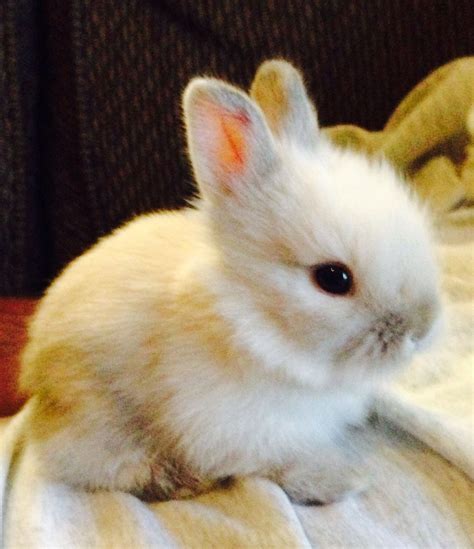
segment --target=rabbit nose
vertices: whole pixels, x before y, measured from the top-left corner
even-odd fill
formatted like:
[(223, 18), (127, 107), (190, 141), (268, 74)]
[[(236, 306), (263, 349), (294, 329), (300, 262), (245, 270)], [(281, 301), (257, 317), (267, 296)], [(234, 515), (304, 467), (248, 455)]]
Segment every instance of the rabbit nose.
[(382, 352), (384, 353), (394, 346), (399, 344), (406, 334), (409, 327), (404, 317), (397, 313), (391, 312), (385, 315), (378, 320), (373, 327), (372, 332), (375, 333), (378, 342), (381, 346)]
[(410, 330), (412, 338), (416, 341), (422, 340), (429, 332), (439, 312), (440, 306), (438, 301), (422, 301), (413, 309), (410, 321)]
[(405, 334), (409, 328), (409, 327), (404, 317), (397, 313), (391, 312), (386, 315), (380, 320), (378, 325), (379, 329), (379, 333), (385, 337), (389, 336), (393, 340), (398, 340), (402, 338)]

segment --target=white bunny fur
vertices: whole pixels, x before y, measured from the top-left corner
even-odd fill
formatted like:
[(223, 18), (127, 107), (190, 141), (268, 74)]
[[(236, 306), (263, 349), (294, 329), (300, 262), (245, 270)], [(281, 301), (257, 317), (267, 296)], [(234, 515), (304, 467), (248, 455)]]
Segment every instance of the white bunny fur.
[[(352, 487), (351, 471), (335, 446), (348, 423), (362, 422), (371, 392), (400, 365), (408, 360), (418, 343), (427, 338), (438, 316), (437, 275), (424, 214), (390, 166), (334, 147), (317, 134), (317, 119), (296, 69), (284, 62), (275, 60), (262, 67), (281, 76), (291, 116), (282, 112), (280, 126), (266, 113), (273, 136), (255, 100), (217, 80), (195, 79), (186, 90), (184, 104), (190, 154), (202, 196), (193, 209), (140, 216), (104, 239), (67, 267), (47, 292), (30, 327), (30, 339), (23, 358), (22, 386), (34, 395), (36, 411), (29, 433), (45, 472), (56, 479), (87, 488), (119, 489), (159, 498), (180, 497), (208, 489), (215, 481), (229, 476), (264, 475), (276, 480), (298, 501), (331, 501)], [(214, 146), (216, 126), (209, 118), (209, 105), (221, 109), (245, 111), (246, 158), (243, 172), (229, 174), (227, 165), (216, 167)], [(356, 281), (354, 296), (334, 297), (317, 288), (309, 275), (309, 267), (331, 259), (350, 265)], [(407, 333), (394, 337), (390, 318), (396, 316)]]

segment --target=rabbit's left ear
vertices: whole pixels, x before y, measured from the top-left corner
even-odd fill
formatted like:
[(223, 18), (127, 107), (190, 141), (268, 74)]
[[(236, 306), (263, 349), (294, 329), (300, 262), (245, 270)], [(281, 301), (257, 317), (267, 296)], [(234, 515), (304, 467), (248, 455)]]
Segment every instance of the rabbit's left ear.
[(274, 139), (259, 107), (245, 94), (236, 88), (216, 79), (195, 78), (187, 87), (183, 100), (189, 152), (196, 177), (203, 195), (225, 198), (252, 192), (252, 187), (260, 186), (279, 163)]
[(317, 114), (313, 105), (308, 97), (302, 77), (298, 70), (291, 64), (283, 60), (271, 60), (263, 63), (258, 69), (251, 87), (251, 96), (261, 108), (272, 131), (276, 137), (295, 142), (302, 146), (312, 148), (317, 144), (319, 130)]

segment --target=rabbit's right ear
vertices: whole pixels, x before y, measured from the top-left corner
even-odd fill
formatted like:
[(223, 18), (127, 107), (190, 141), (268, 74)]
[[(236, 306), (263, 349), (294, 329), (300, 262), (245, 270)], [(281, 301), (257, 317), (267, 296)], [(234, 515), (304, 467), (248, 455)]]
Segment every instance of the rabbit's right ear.
[(317, 143), (319, 130), (317, 114), (313, 105), (308, 97), (302, 77), (298, 70), (291, 64), (283, 60), (271, 60), (263, 63), (258, 69), (251, 87), (251, 96), (258, 104), (264, 113), (268, 123), (274, 135), (280, 138), (285, 138), (306, 147), (312, 148)]

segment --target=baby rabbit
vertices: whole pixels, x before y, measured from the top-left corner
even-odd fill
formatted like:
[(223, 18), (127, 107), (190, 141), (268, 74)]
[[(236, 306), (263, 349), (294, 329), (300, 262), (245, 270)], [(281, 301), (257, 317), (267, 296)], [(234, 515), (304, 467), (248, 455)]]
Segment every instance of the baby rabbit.
[(249, 95), (221, 81), (204, 77), (192, 80), (184, 94), (184, 114), (190, 158), (201, 195), (192, 208), (140, 216), (103, 239), (68, 266), (47, 291), (30, 326), (29, 340), (23, 356), (21, 387), (33, 396), (28, 436), (45, 476), (88, 489), (116, 489), (155, 499), (184, 497), (202, 492), (229, 477), (257, 475), (276, 480), (295, 502), (330, 502), (353, 489), (358, 477), (339, 445), (347, 425), (362, 421), (372, 394), (431, 334), (439, 316), (437, 274), (424, 214), (399, 177), (386, 163), (334, 147), (320, 134), (316, 114), (296, 68), (278, 59), (261, 65)]

